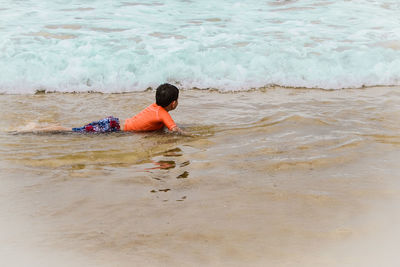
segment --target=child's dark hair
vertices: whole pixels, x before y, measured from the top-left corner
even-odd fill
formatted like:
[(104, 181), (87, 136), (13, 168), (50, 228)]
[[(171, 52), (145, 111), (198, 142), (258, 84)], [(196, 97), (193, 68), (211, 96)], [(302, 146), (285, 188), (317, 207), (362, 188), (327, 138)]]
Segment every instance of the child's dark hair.
[(160, 85), (156, 90), (156, 104), (162, 107), (166, 107), (167, 106), (174, 101), (178, 99), (179, 95), (179, 91), (178, 88), (173, 85), (167, 83)]

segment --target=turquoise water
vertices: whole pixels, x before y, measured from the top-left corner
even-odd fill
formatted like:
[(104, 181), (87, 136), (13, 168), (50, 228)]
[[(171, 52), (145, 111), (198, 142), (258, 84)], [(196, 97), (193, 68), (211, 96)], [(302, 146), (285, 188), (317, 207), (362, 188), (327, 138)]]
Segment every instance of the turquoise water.
[(276, 84), (282, 86), (333, 89), (380, 85), (400, 85), (400, 2), (387, 0), (381, 1), (364, 0), (350, 1), (343, 0), (295, 1), (236, 1), (232, 0), (218, 1), (199, 0), (139, 1), (126, 0), (114, 1), (48, 1), (28, 1), (0, 0), (0, 93), (33, 93), (37, 90), (62, 91), (90, 91), (113, 92), (141, 91), (166, 81), (176, 83), (185, 88), (216, 88), (227, 91), (255, 88)]

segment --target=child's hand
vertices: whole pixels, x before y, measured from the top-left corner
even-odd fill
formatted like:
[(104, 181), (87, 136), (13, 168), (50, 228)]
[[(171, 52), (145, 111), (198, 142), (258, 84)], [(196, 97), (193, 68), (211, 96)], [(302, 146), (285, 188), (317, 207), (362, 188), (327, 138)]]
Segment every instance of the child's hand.
[(175, 133), (177, 133), (181, 135), (187, 136), (191, 136), (192, 135), (182, 130), (177, 126), (175, 126), (171, 131)]

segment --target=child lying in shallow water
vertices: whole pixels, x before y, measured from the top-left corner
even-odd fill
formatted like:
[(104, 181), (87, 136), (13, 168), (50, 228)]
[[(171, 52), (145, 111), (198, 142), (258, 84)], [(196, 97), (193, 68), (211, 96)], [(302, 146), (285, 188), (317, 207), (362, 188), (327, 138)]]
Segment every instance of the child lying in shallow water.
[(184, 133), (176, 124), (168, 112), (175, 109), (178, 105), (179, 89), (171, 84), (166, 83), (159, 86), (156, 91), (156, 102), (149, 106), (133, 117), (125, 120), (123, 128), (121, 126), (118, 118), (112, 117), (113, 116), (97, 121), (95, 121), (84, 126), (76, 128), (68, 128), (60, 126), (50, 127), (40, 129), (40, 131), (69, 131), (89, 133), (91, 132), (98, 133), (124, 131), (153, 131), (158, 130), (166, 126), (172, 132)]

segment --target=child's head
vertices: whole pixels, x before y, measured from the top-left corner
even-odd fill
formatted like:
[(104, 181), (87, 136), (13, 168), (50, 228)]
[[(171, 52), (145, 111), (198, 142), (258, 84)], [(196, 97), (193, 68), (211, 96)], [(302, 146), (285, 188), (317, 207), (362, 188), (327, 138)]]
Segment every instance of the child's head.
[(173, 102), (174, 102), (175, 100), (176, 104), (179, 96), (179, 92), (178, 88), (170, 84), (166, 83), (159, 86), (156, 91), (156, 104), (164, 108), (168, 106)]

